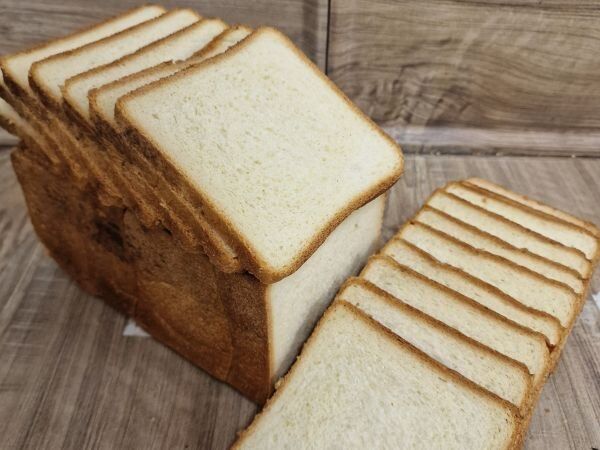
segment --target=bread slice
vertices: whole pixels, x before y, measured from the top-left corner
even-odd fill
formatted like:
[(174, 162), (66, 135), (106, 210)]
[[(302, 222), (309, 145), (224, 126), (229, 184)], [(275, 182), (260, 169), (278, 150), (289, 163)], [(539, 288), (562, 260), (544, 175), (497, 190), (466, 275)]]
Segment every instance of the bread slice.
[[(193, 204), (204, 207), (210, 219), (219, 230), (234, 240), (245, 268), (266, 283), (274, 282), (294, 272), (318, 247), (333, 228), (355, 209), (382, 193), (396, 181), (402, 172), (403, 162), (399, 147), (364, 115), (282, 34), (271, 28), (261, 28), (235, 47), (223, 54), (120, 99), (116, 108), (116, 116), (125, 126), (129, 135), (152, 157), (178, 192)], [(167, 98), (170, 109), (163, 108)]]
[(465, 183), (450, 183), (445, 190), (469, 202), (508, 219), (548, 238), (582, 251), (588, 260), (594, 260), (598, 256), (599, 244), (598, 238), (592, 233), (585, 229), (535, 210), (507, 198)]
[(89, 91), (124, 77), (164, 62), (171, 61), (185, 60), (204, 47), (228, 27), (221, 19), (202, 20), (132, 53), (106, 65), (98, 67), (70, 78), (66, 82), (62, 89), (64, 99), (82, 122), (89, 122), (89, 106), (88, 95)]
[(143, 46), (165, 37), (198, 21), (202, 18), (195, 12), (189, 9), (178, 9), (166, 13), (156, 18), (124, 30), (118, 33), (76, 49), (58, 54), (32, 64), (30, 71), (30, 84), (47, 106), (59, 109), (62, 102), (62, 87), (68, 79), (76, 75), (111, 62), (137, 50)]
[(557, 345), (565, 331), (558, 320), (550, 315), (528, 307), (517, 301), (500, 290), (450, 265), (442, 263), (412, 244), (400, 238), (394, 238), (386, 244), (381, 253), (392, 258), (401, 265), (408, 267), (426, 277), (472, 299), (486, 308), (491, 310), (522, 326), (540, 333), (545, 336), (548, 345), (553, 346)]
[(524, 249), (575, 270), (582, 278), (587, 279), (591, 276), (591, 264), (582, 252), (554, 241), (513, 222), (499, 215), (472, 204), (455, 195), (438, 189), (428, 200), (427, 204), (463, 222), (468, 223), (501, 239), (518, 248)]
[[(161, 79), (185, 68), (225, 51), (231, 46), (248, 36), (252, 30), (241, 25), (226, 30), (213, 39), (205, 48), (201, 48), (189, 59), (178, 62), (166, 62), (145, 70), (140, 71), (91, 91), (88, 96), (90, 100), (90, 115), (98, 136), (106, 143), (108, 149), (114, 149), (117, 153), (111, 156), (123, 165), (122, 173), (129, 180), (130, 192), (141, 191), (150, 198), (148, 205), (157, 205), (168, 204), (173, 211), (178, 211), (182, 217), (188, 217), (190, 223), (197, 223), (202, 234), (206, 236), (205, 249), (211, 260), (220, 270), (229, 273), (241, 271), (241, 267), (235, 251), (224, 237), (207, 222), (201, 211), (184, 202), (173, 189), (158, 173), (152, 162), (145, 159), (142, 154), (134, 151), (120, 137), (120, 130), (114, 119), (114, 108), (117, 100), (122, 96), (138, 88)], [(149, 215), (158, 215), (158, 212), (150, 212)]]
[(449, 449), (481, 448), (490, 449), (517, 448), (520, 438), (520, 422), (513, 406), (444, 367), (363, 314), (359, 310), (344, 302), (336, 302), (326, 313), (305, 346), (301, 355), (266, 406), (234, 445), (233, 449), (330, 448), (366, 448), (372, 446), (381, 448), (426, 449), (438, 448)]
[(16, 91), (14, 95), (31, 94), (29, 83), (29, 72), (33, 63), (63, 52), (67, 52), (95, 41), (100, 40), (146, 21), (151, 20), (165, 13), (165, 9), (160, 6), (150, 5), (136, 8), (104, 22), (71, 34), (65, 37), (45, 43), (24, 51), (2, 57), (0, 64), (5, 78), (10, 89)]
[[(30, 84), (48, 110), (40, 111), (39, 115), (52, 117), (56, 121), (51, 124), (56, 131), (65, 158), (74, 173), (82, 172), (84, 183), (98, 183), (102, 201), (109, 204), (122, 200), (122, 190), (118, 176), (95, 141), (66, 117), (62, 108), (62, 98), (60, 88), (70, 77), (110, 62), (200, 20), (198, 13), (188, 9), (172, 11), (108, 37), (67, 52), (61, 53), (33, 64), (30, 70)], [(194, 235), (186, 230), (182, 221), (172, 220), (165, 225), (189, 246), (198, 245)]]
[(397, 298), (430, 316), (457, 330), (461, 333), (504, 355), (525, 365), (534, 378), (534, 386), (539, 387), (547, 375), (547, 370), (550, 362), (549, 351), (542, 335), (520, 326), (485, 308), (478, 303), (461, 294), (431, 280), (386, 256), (377, 256), (370, 259), (360, 276)]
[[(113, 62), (72, 77), (66, 83), (63, 89), (66, 109), (70, 116), (85, 129), (92, 127), (89, 117), (88, 94), (90, 89), (106, 84), (128, 75), (169, 60), (174, 61), (185, 59), (202, 49), (228, 26), (218, 19), (200, 21)], [(139, 184), (146, 177), (138, 176), (134, 183), (128, 183), (122, 169), (124, 164), (122, 154), (107, 144), (105, 151), (96, 151), (96, 157), (104, 159), (100, 164), (109, 172), (113, 172), (117, 189), (125, 196), (128, 203), (136, 205), (136, 210), (143, 214), (147, 223), (153, 217), (162, 217), (176, 232), (186, 242), (191, 242), (186, 236), (198, 236), (205, 253), (212, 256), (212, 260), (220, 269), (230, 272), (240, 268), (234, 251), (224, 239), (208, 227), (207, 222), (194, 211), (180, 210), (180, 215), (163, 206), (166, 202), (156, 201), (152, 190)]]
[(578, 294), (582, 294), (584, 290), (584, 283), (577, 273), (548, 259), (535, 255), (525, 250), (521, 250), (483, 231), (450, 216), (432, 207), (425, 205), (414, 218), (415, 221), (428, 225), (474, 247), (502, 257), (517, 264), (540, 274), (549, 279), (554, 280), (568, 287)]
[(496, 352), (439, 321), (427, 315), (385, 292), (364, 279), (352, 278), (347, 281), (338, 294), (337, 298), (351, 303), (409, 343), (440, 363), (516, 406), (524, 414), (529, 405), (529, 398), (531, 391), (531, 378), (526, 366)]
[(574, 321), (577, 308), (580, 300), (578, 296), (570, 290), (562, 285), (553, 282), (536, 273), (515, 264), (503, 258), (482, 250), (476, 249), (444, 233), (420, 223), (409, 223), (403, 227), (399, 233), (400, 237), (416, 246), (442, 262), (458, 268), (475, 277), (479, 278), (501, 290), (526, 306), (545, 312), (558, 319), (563, 327), (567, 328)]
[(595, 224), (583, 220), (565, 212), (549, 206), (520, 194), (513, 192), (501, 186), (484, 179), (474, 177), (464, 180), (466, 184), (475, 186), (505, 197), (509, 199), (524, 205), (541, 212), (560, 219), (583, 228), (597, 236), (600, 236), (600, 231)]
[(135, 9), (91, 27), (74, 33), (66, 37), (45, 43), (24, 51), (2, 57), (0, 63), (6, 84), (6, 89), (0, 90), (2, 97), (45, 139), (44, 152), (54, 165), (67, 164), (68, 161), (63, 153), (62, 145), (57, 144), (62, 141), (55, 139), (53, 128), (47, 123), (51, 120), (35, 115), (43, 110), (29, 86), (29, 71), (33, 63), (62, 52), (68, 51), (106, 37), (138, 24), (162, 15), (166, 10), (159, 6), (144, 6)]

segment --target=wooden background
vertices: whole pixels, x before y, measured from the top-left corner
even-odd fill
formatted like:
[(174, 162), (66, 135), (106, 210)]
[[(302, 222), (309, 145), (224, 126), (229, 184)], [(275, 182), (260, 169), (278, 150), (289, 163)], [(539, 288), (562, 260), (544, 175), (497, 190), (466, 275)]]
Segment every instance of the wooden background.
[[(313, 0), (203, 1), (161, 2), (168, 6), (193, 6), (206, 16), (220, 16), (230, 23), (267, 24), (281, 28), (363, 108), (376, 119), (412, 153), (407, 158), (405, 175), (393, 190), (386, 218), (386, 238), (420, 206), (433, 189), (450, 180), (473, 175), (485, 177), (600, 223), (600, 119), (600, 10), (596, 2), (521, 1)], [(165, 448), (225, 449), (256, 412), (254, 405), (149, 338), (123, 337), (125, 319), (97, 300), (85, 296), (48, 257), (34, 235), (7, 155), (15, 139), (0, 133), (0, 449)], [(600, 305), (589, 299), (556, 371), (545, 387), (527, 438), (526, 449), (600, 449)], [(134, 0), (116, 1), (66, 0), (62, 2), (2, 0), (0, 7), (0, 55), (60, 35), (138, 4)], [(600, 276), (596, 275), (592, 292), (600, 292)]]

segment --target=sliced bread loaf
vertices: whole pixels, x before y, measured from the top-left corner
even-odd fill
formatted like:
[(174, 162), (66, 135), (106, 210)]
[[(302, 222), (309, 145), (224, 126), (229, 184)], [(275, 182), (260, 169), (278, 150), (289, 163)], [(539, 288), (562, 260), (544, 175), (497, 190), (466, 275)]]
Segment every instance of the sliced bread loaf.
[[(277, 281), (292, 273), (313, 253), (335, 226), (356, 209), (389, 188), (402, 173), (403, 162), (399, 147), (352, 104), (284, 35), (273, 29), (262, 28), (225, 53), (120, 99), (116, 108), (116, 116), (124, 125), (129, 133), (157, 163), (170, 183), (194, 205), (204, 207), (215, 226), (234, 240), (245, 268), (266, 283)], [(170, 109), (163, 108), (167, 98)]]
[(409, 267), (419, 273), (437, 282), (474, 300), (483, 306), (501, 315), (514, 322), (544, 335), (548, 344), (555, 347), (565, 331), (558, 320), (550, 315), (524, 305), (495, 287), (450, 265), (442, 263), (412, 244), (399, 238), (394, 238), (386, 244), (381, 253), (389, 256), (402, 265)]
[(505, 197), (541, 212), (560, 219), (586, 229), (597, 236), (600, 236), (600, 231), (596, 225), (573, 216), (565, 212), (549, 206), (538, 201), (516, 193), (509, 190), (501, 186), (480, 178), (470, 178), (464, 181), (466, 184), (475, 186)]
[(311, 448), (351, 448), (456, 449), (474, 448), (497, 449), (517, 448), (520, 437), (520, 422), (512, 405), (487, 392), (436, 362), (347, 303), (338, 301), (325, 314), (305, 346), (301, 355), (266, 406), (234, 445), (234, 449), (274, 449), (306, 447)]
[(145, 45), (165, 37), (198, 21), (201, 17), (195, 12), (189, 9), (177, 9), (164, 14), (156, 18), (124, 30), (118, 33), (76, 49), (57, 54), (32, 64), (30, 71), (30, 84), (47, 106), (59, 110), (62, 103), (62, 94), (61, 89), (67, 80), (76, 75), (111, 62), (137, 50)]
[(212, 41), (216, 36), (225, 30), (228, 26), (220, 19), (206, 19), (195, 23), (158, 41), (152, 43), (132, 53), (106, 65), (93, 69), (70, 78), (65, 83), (62, 90), (65, 102), (70, 106), (80, 120), (84, 122), (89, 122), (89, 109), (88, 92), (93, 89), (166, 61), (172, 61), (185, 60)]
[(352, 278), (347, 281), (338, 294), (337, 298), (351, 303), (409, 343), (448, 368), (453, 370), (518, 407), (523, 414), (528, 407), (531, 385), (531, 378), (526, 366), (496, 352), (439, 321), (427, 315), (385, 292), (366, 280), (358, 278)]
[(526, 250), (518, 249), (498, 238), (488, 233), (452, 217), (426, 204), (415, 217), (415, 221), (428, 225), (474, 247), (502, 257), (542, 275), (549, 279), (557, 281), (572, 289), (576, 294), (582, 294), (584, 289), (584, 283), (577, 273), (563, 266), (545, 258), (535, 255)]
[(526, 249), (533, 253), (564, 265), (576, 271), (582, 278), (587, 279), (591, 273), (591, 263), (581, 251), (566, 246), (537, 233), (505, 218), (466, 201), (455, 195), (438, 189), (429, 199), (427, 203), (431, 206), (447, 214), (497, 237), (518, 248)]
[(542, 335), (512, 322), (463, 295), (431, 280), (386, 256), (377, 256), (370, 259), (360, 276), (397, 298), (430, 316), (457, 330), (463, 334), (504, 355), (526, 365), (529, 371), (534, 377), (534, 385), (539, 386), (546, 377), (550, 360), (548, 348)]
[(569, 289), (496, 255), (475, 248), (429, 226), (416, 222), (405, 225), (399, 233), (400, 237), (428, 253), (442, 262), (458, 268), (496, 287), (527, 306), (547, 313), (558, 319), (563, 327), (568, 328), (574, 320), (579, 302), (579, 297)]
[(471, 203), (502, 216), (516, 223), (534, 231), (548, 238), (577, 249), (584, 253), (589, 260), (593, 260), (598, 256), (599, 244), (598, 238), (588, 230), (535, 210), (500, 195), (463, 183), (451, 183), (444, 189)]

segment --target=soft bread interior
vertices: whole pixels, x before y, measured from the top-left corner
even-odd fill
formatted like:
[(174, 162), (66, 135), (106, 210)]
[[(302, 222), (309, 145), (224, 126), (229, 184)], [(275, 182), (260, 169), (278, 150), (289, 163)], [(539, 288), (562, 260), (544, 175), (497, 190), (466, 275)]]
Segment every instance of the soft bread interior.
[(480, 307), (465, 297), (417, 274), (410, 269), (400, 266), (387, 256), (372, 257), (360, 276), (369, 281), (390, 294), (428, 315), (459, 331), (469, 337), (525, 365), (533, 376), (535, 386), (543, 381), (549, 361), (549, 351), (542, 336), (519, 327), (497, 315)]
[(65, 37), (42, 45), (33, 49), (2, 57), (2, 70), (22, 89), (29, 92), (29, 72), (32, 64), (57, 54), (69, 51), (120, 32), (126, 29), (155, 18), (165, 13), (165, 9), (159, 6), (150, 5), (141, 7), (111, 19), (105, 22)]
[(510, 448), (517, 434), (518, 422), (510, 406), (459, 379), (407, 344), (397, 340), (375, 323), (361, 316), (342, 303), (337, 303), (323, 318), (293, 368), (266, 407), (233, 447), (237, 449), (290, 449), (305, 445), (314, 448), (366, 448), (457, 449), (473, 448), (498, 449)]
[(198, 21), (201, 16), (189, 9), (182, 9), (168, 12), (159, 17), (123, 31), (117, 34), (90, 44), (73, 51), (57, 55), (33, 64), (30, 71), (30, 78), (46, 96), (58, 105), (62, 104), (62, 96), (61, 89), (69, 78), (89, 70), (111, 62), (135, 51), (147, 44), (165, 37)]
[(581, 251), (590, 261), (597, 256), (599, 242), (595, 236), (586, 230), (571, 224), (544, 216), (524, 206), (510, 200), (501, 198), (464, 184), (452, 183), (446, 187), (446, 191), (451, 193), (471, 203), (502, 216), (516, 223), (532, 230), (548, 238)]
[(352, 304), (408, 342), (437, 361), (520, 408), (526, 407), (531, 383), (530, 377), (526, 367), (511, 360), (468, 338), (442, 323), (420, 312), (394, 297), (388, 295), (367, 281), (356, 278), (349, 281), (340, 291), (337, 297)]
[(267, 297), (271, 314), (271, 334), (270, 338), (274, 381), (285, 373), (293, 361), (315, 324), (331, 301), (342, 282), (350, 276), (355, 275), (378, 244), (385, 205), (385, 195), (382, 195), (354, 212), (337, 227), (311, 257), (293, 274), (274, 284), (269, 286)]
[(556, 317), (565, 328), (574, 320), (578, 302), (577, 295), (565, 287), (553, 284), (545, 279), (537, 277), (518, 266), (509, 264), (505, 260), (461, 243), (445, 234), (419, 223), (412, 223), (405, 226), (399, 234), (402, 238), (430, 254), (437, 259), (460, 269), (500, 289), (526, 306), (545, 312)]
[(400, 264), (408, 267), (430, 279), (464, 295), (476, 301), (480, 304), (514, 322), (544, 335), (549, 344), (556, 345), (560, 340), (564, 331), (559, 321), (551, 316), (526, 307), (521, 303), (499, 290), (477, 278), (473, 277), (454, 267), (437, 261), (430, 255), (424, 252), (417, 247), (399, 238), (395, 238), (388, 243), (382, 251), (383, 254), (391, 257)]
[(91, 90), (131, 74), (151, 67), (166, 61), (175, 61), (187, 59), (200, 49), (206, 46), (210, 41), (227, 28), (226, 24), (218, 19), (208, 19), (197, 22), (185, 28), (139, 50), (115, 62), (101, 68), (83, 73), (67, 80), (63, 90), (64, 98), (77, 112), (85, 120), (89, 120), (89, 107), (88, 94)]
[(576, 271), (582, 278), (588, 278), (591, 270), (591, 263), (586, 259), (584, 254), (572, 248), (551, 240), (505, 218), (474, 205), (452, 194), (438, 190), (428, 201), (429, 205), (457, 219), (470, 224), (518, 248), (525, 249), (535, 254), (564, 265)]
[(572, 271), (545, 258), (534, 255), (525, 250), (518, 249), (505, 242), (498, 239), (487, 233), (451, 217), (440, 211), (426, 205), (415, 217), (414, 220), (443, 232), (471, 246), (499, 256), (553, 280), (560, 282), (572, 289), (575, 293), (582, 294), (584, 287), (584, 283), (577, 273)]
[(573, 216), (563, 211), (554, 208), (537, 201), (511, 191), (503, 187), (486, 180), (479, 178), (470, 178), (464, 181), (467, 184), (476, 186), (507, 198), (531, 208), (586, 229), (597, 236), (600, 234), (600, 230), (593, 224)]

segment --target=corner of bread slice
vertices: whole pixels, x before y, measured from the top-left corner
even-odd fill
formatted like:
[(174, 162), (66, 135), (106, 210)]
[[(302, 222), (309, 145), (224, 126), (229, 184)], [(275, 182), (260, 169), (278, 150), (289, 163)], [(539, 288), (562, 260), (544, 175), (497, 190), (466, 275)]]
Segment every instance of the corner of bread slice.
[[(304, 347), (300, 356), (265, 407), (232, 447), (237, 449), (248, 448), (295, 447), (299, 442), (308, 441), (324, 448), (335, 446), (344, 447), (360, 440), (376, 446), (384, 445), (382, 439), (392, 447), (398, 447), (409, 442), (421, 442), (439, 437), (440, 427), (444, 430), (445, 448), (517, 448), (522, 430), (517, 408), (444, 367), (347, 302), (337, 300), (326, 312)], [(336, 413), (340, 408), (344, 411), (357, 411), (350, 417)], [(475, 419), (482, 424), (476, 429), (472, 426)]]

